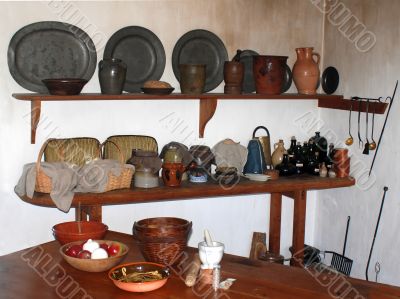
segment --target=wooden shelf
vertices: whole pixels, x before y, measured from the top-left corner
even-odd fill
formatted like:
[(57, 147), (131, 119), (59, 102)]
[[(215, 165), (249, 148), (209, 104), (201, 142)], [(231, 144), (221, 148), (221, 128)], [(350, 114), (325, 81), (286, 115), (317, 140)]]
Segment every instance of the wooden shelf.
[[(356, 100), (345, 99), (340, 99), (331, 100), (323, 99), (319, 99), (318, 103), (318, 107), (323, 108), (337, 109), (341, 110), (345, 110), (349, 111), (351, 107), (353, 112), (359, 112), (357, 111), (366, 112), (367, 110), (367, 101), (362, 101), (360, 102)], [(375, 109), (375, 114), (384, 114), (387, 108), (388, 103), (375, 102), (369, 102), (368, 112), (372, 114)]]
[[(100, 101), (105, 100), (109, 101), (132, 100), (199, 100), (199, 137), (202, 138), (207, 124), (213, 116), (217, 107), (218, 100), (318, 100), (318, 107), (345, 110), (349, 110), (350, 106), (350, 101), (345, 99), (340, 95), (326, 95), (322, 94), (310, 95), (306, 95), (286, 93), (281, 95), (249, 94), (232, 95), (219, 93), (207, 93), (198, 95), (194, 95), (175, 93), (168, 95), (152, 95), (140, 93), (125, 93), (118, 95), (107, 95), (96, 93), (88, 93), (72, 96), (58, 96), (46, 94), (28, 93), (19, 93), (11, 95), (16, 99), (26, 101), (31, 101), (31, 143), (35, 144), (36, 132), (40, 118), (41, 106), (41, 101)], [(387, 104), (383, 103), (369, 103), (371, 113), (375, 105), (377, 114), (382, 114), (386, 109)], [(358, 102), (354, 102), (353, 110), (358, 112)], [(362, 105), (362, 111), (365, 111), (365, 105)]]
[[(306, 190), (328, 189), (353, 186), (356, 181), (352, 178), (322, 178), (317, 176), (305, 175), (300, 176), (282, 177), (276, 180), (270, 180), (266, 182), (259, 182), (242, 179), (239, 183), (232, 187), (223, 187), (215, 181), (210, 180), (208, 183), (197, 183), (183, 182), (180, 187), (166, 187), (161, 182), (159, 187), (147, 189), (142, 188), (124, 189), (102, 193), (76, 193), (72, 202), (72, 207), (78, 207), (88, 205), (112, 205), (149, 202), (188, 199), (197, 198), (227, 196), (253, 194), (272, 193), (282, 193)], [(32, 198), (25, 196), (19, 197), (24, 201), (36, 205), (50, 207), (56, 207), (49, 194), (39, 193), (35, 193)]]

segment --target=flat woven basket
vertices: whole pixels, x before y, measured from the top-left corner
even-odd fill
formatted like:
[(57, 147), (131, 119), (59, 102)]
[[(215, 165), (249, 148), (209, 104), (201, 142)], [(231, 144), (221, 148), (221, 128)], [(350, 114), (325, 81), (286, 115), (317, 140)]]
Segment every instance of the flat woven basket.
[(89, 137), (76, 137), (78, 138), (55, 139), (51, 139), (47, 141), (47, 145), (44, 150), (44, 161), (49, 162), (59, 162), (61, 161), (80, 166), (82, 166), (93, 159), (100, 158), (100, 141), (95, 138)]
[[(141, 149), (141, 150), (158, 152), (158, 147), (157, 142), (154, 138), (149, 136), (135, 135), (117, 135), (108, 137), (104, 143), (103, 152), (103, 158), (106, 159), (120, 160), (122, 156), (124, 163), (131, 157), (133, 149)], [(109, 140), (113, 143), (108, 143)], [(115, 143), (117, 147), (113, 146)]]
[(106, 187), (104, 191), (105, 192), (113, 190), (128, 188), (130, 188), (132, 179), (134, 172), (134, 168), (129, 167), (125, 166), (125, 163), (121, 150), (118, 145), (114, 142), (108, 139), (102, 144), (103, 149), (106, 144), (110, 144), (114, 146), (119, 154), (119, 159), (114, 159), (121, 162), (121, 165), (122, 169), (120, 175), (118, 176), (115, 175), (111, 172), (108, 173), (108, 182)]

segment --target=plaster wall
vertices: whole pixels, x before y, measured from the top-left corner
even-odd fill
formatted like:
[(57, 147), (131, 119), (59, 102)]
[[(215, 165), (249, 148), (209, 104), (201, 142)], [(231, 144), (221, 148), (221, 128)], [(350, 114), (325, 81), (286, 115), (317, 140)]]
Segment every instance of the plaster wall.
[[(1, 65), (0, 100), (0, 213), (1, 224), (0, 255), (53, 239), (50, 229), (54, 224), (74, 219), (74, 212), (64, 213), (52, 208), (44, 208), (22, 202), (12, 191), (21, 173), (23, 164), (36, 160), (40, 145), (49, 137), (60, 137), (93, 136), (102, 141), (108, 136), (116, 134), (142, 134), (154, 136), (160, 147), (173, 140), (190, 145), (202, 143), (212, 146), (222, 139), (229, 137), (246, 145), (256, 125), (267, 125), (272, 135), (272, 143), (282, 138), (288, 143), (291, 135), (296, 135), (301, 141), (310, 137), (293, 120), (308, 111), (316, 111), (316, 101), (220, 101), (214, 117), (207, 126), (204, 139), (198, 139), (198, 101), (115, 101), (42, 103), (42, 121), (38, 129), (36, 145), (30, 145), (30, 103), (15, 100), (10, 94), (18, 92), (28, 92), (12, 79), (7, 67), (7, 50), (10, 39), (17, 30), (30, 23), (48, 20), (69, 22), (75, 24), (76, 18), (82, 16), (97, 31), (87, 30), (92, 38), (96, 32), (102, 33), (105, 39), (98, 43), (98, 60), (102, 57), (104, 44), (113, 33), (123, 27), (131, 25), (143, 26), (153, 31), (163, 43), (167, 59), (165, 71), (161, 79), (170, 82), (179, 92), (179, 85), (172, 72), (171, 57), (174, 44), (187, 31), (200, 28), (207, 29), (218, 35), (225, 44), (231, 59), (238, 49), (252, 49), (262, 54), (289, 55), (289, 66), (293, 65), (295, 58), (294, 48), (300, 45), (313, 45), (317, 51), (321, 50), (322, 16), (307, 0), (204, 0), (200, 1), (184, 0), (158, 1), (100, 1), (78, 2), (61, 1), (25, 2), (0, 2), (0, 61)], [(113, 230), (130, 233), (134, 220), (161, 215), (178, 216), (193, 220), (193, 233), (189, 244), (195, 247), (202, 238), (203, 229), (209, 228), (215, 238), (225, 243), (227, 252), (247, 256), (249, 252), (252, 231), (268, 231), (269, 207), (269, 195), (259, 195), (228, 198), (214, 198), (171, 202), (104, 207), (103, 212), (104, 221)], [(291, 242), (293, 203), (285, 198), (283, 207), (282, 240), (282, 253), (289, 256), (288, 247)], [(313, 244), (315, 194), (311, 191), (308, 198), (307, 231), (306, 242)], [(100, 90), (96, 72), (82, 92), (96, 92)], [(171, 114), (183, 125), (177, 128), (162, 119)], [(223, 92), (223, 83), (213, 91)]]

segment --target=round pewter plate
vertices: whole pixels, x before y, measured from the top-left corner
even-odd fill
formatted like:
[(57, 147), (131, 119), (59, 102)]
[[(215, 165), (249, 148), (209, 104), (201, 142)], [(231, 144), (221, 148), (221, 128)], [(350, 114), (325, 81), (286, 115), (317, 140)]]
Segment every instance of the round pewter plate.
[(141, 92), (141, 89), (146, 81), (160, 79), (164, 71), (166, 60), (164, 48), (158, 37), (151, 31), (145, 28), (138, 26), (129, 26), (121, 29), (114, 33), (108, 41), (105, 48), (104, 54), (103, 58), (115, 58), (120, 59), (127, 64), (127, 71), (125, 84), (123, 90), (129, 92)]
[(27, 89), (34, 92), (46, 93), (49, 92), (41, 80), (45, 79), (76, 78), (90, 80), (96, 68), (97, 59), (96, 48), (91, 38), (81, 29), (71, 24), (52, 21), (44, 21), (30, 24), (22, 28), (13, 35), (8, 48), (8, 65), (11, 74), (18, 84)]
[(228, 54), (224, 44), (218, 36), (209, 31), (201, 29), (197, 29), (185, 33), (178, 41), (174, 47), (172, 57), (172, 66), (176, 78), (180, 81), (179, 64), (206, 64), (206, 79), (204, 91), (207, 92), (216, 88), (223, 80), (223, 72), (224, 64), (228, 59)]

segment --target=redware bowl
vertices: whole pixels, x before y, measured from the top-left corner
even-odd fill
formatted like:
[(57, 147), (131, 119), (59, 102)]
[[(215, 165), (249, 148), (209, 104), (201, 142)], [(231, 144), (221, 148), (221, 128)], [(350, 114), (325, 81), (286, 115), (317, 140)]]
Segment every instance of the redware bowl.
[(108, 270), (120, 263), (121, 260), (125, 257), (129, 250), (129, 248), (124, 244), (120, 242), (108, 240), (94, 240), (100, 244), (106, 243), (108, 246), (114, 243), (118, 243), (121, 246), (122, 250), (120, 254), (106, 258), (102, 259), (82, 259), (73, 257), (66, 255), (67, 249), (73, 245), (79, 245), (83, 243), (82, 241), (72, 242), (64, 245), (59, 249), (60, 253), (66, 262), (76, 269), (88, 272), (103, 272)]
[(42, 81), (48, 90), (50, 94), (55, 95), (79, 95), (84, 86), (88, 81), (84, 79), (76, 78), (61, 78), (59, 79), (43, 79)]
[(108, 226), (100, 222), (92, 221), (71, 221), (57, 224), (52, 228), (55, 239), (59, 241), (61, 245), (76, 241), (85, 241), (89, 239), (103, 239), (105, 235), (108, 230)]
[[(155, 263), (147, 262), (138, 262), (134, 263), (130, 263), (119, 265), (111, 269), (108, 274), (109, 277), (117, 287), (123, 290), (131, 292), (147, 292), (155, 290), (165, 285), (167, 281), (170, 274), (168, 269), (163, 265)], [(119, 280), (124, 277), (123, 273), (122, 268), (126, 268), (126, 275), (136, 272), (142, 273), (147, 272), (153, 271), (157, 271), (161, 274), (162, 278), (157, 280), (144, 282), (124, 282)]]

